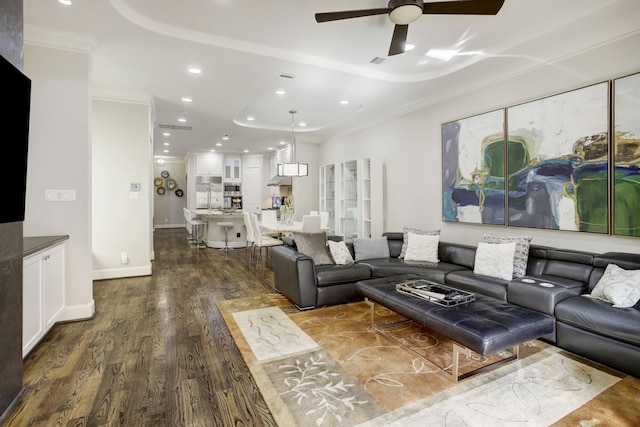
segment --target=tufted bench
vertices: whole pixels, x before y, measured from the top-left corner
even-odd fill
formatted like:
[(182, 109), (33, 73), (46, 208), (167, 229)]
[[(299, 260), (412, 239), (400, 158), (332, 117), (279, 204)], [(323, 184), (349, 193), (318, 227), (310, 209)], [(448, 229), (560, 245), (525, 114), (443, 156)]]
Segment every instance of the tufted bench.
[(456, 380), (469, 376), (473, 373), (458, 377), (458, 353), (469, 355), (471, 350), (484, 356), (490, 355), (512, 348), (513, 357), (504, 361), (510, 361), (518, 358), (518, 345), (553, 332), (554, 324), (552, 316), (534, 311), (483, 295), (475, 295), (475, 301), (452, 307), (445, 307), (408, 295), (395, 291), (396, 284), (420, 278), (419, 276), (410, 274), (360, 281), (356, 283), (356, 290), (372, 303), (372, 324), (378, 331), (383, 332), (375, 324), (373, 303), (378, 303), (399, 314), (453, 340), (453, 375)]

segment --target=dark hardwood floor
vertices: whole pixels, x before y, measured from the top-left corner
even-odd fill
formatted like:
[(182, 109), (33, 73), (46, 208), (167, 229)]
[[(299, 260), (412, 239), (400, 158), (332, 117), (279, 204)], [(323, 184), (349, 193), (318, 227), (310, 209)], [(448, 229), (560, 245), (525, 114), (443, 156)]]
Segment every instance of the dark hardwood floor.
[(12, 411), (4, 419), (4, 426), (271, 426), (275, 423), (233, 341), (216, 305), (217, 301), (274, 292), (272, 271), (263, 263), (257, 273), (247, 268), (244, 259), (244, 249), (237, 249), (227, 254), (212, 248), (196, 250), (188, 246), (185, 229), (160, 229), (155, 231), (155, 258), (152, 276), (98, 281), (94, 282), (95, 317), (87, 321), (57, 324), (24, 362), (24, 389)]

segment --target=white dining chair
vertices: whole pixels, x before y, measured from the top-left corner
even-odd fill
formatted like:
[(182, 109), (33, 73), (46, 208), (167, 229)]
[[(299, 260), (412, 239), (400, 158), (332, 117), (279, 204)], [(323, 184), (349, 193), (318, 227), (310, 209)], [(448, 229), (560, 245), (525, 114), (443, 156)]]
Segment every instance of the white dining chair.
[[(261, 210), (261, 216), (260, 221), (262, 225), (266, 228), (270, 228), (274, 230), (277, 230), (277, 223), (278, 223), (276, 210)], [(276, 231), (270, 231), (261, 230), (263, 235), (274, 237), (278, 236), (278, 232)], [(254, 232), (255, 235), (255, 229)]]
[(272, 247), (283, 245), (282, 240), (277, 239), (273, 237), (269, 236), (263, 234), (260, 224), (258, 220), (257, 214), (251, 212), (251, 225), (253, 226), (254, 236), (254, 246), (258, 251), (256, 258), (256, 262), (255, 269), (257, 270), (259, 266), (262, 255), (262, 249), (264, 248), (266, 253), (265, 258), (268, 263), (269, 255), (269, 248)]
[(317, 215), (319, 214), (318, 211), (310, 211), (310, 215)]
[(245, 211), (243, 214), (244, 223), (246, 230), (246, 236), (245, 257), (245, 261), (250, 263), (253, 257), (253, 254), (255, 239), (254, 227), (252, 226), (251, 221), (250, 212)]
[(318, 215), (303, 215), (302, 222), (302, 232), (309, 233), (316, 233), (321, 231), (321, 217)]

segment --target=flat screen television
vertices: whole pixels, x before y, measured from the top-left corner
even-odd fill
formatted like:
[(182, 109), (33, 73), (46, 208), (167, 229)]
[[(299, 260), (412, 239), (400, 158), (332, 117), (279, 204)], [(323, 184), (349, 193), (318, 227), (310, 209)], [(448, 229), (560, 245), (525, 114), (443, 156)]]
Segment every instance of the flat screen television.
[(5, 58), (0, 55), (0, 82), (6, 89), (3, 96), (5, 126), (2, 139), (3, 143), (2, 152), (6, 163), (12, 165), (15, 171), (3, 188), (3, 202), (0, 211), (0, 223), (24, 221), (25, 213), (25, 197), (27, 173), (27, 161), (30, 111), (31, 80)]
[(283, 196), (272, 196), (272, 208), (274, 209), (278, 209), (282, 206), (283, 202)]

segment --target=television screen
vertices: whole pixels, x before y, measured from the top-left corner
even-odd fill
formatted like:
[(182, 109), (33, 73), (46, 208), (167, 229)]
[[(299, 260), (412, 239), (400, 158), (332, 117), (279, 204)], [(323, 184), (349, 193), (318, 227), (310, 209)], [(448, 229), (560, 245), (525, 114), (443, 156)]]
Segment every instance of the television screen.
[(31, 80), (7, 60), (0, 55), (0, 80), (8, 90), (3, 97), (4, 102), (5, 125), (2, 149), (6, 163), (10, 164), (17, 170), (3, 189), (3, 207), (0, 211), (0, 223), (24, 221), (26, 181), (27, 177), (27, 162), (30, 108)]
[(277, 209), (279, 209), (282, 205), (283, 201), (283, 197), (281, 196), (272, 196), (272, 208)]

